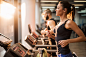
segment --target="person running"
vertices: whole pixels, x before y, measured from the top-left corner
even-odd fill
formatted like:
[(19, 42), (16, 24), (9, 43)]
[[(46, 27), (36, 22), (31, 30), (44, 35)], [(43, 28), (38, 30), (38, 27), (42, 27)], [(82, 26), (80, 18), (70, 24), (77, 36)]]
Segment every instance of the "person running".
[[(52, 13), (50, 9), (46, 9), (42, 14), (43, 19), (46, 21), (46, 28), (43, 30), (41, 32), (42, 35), (46, 34), (46, 31), (51, 30), (54, 28), (57, 23), (56, 22), (54, 19), (53, 17), (52, 19)], [(51, 37), (49, 40), (50, 40), (49, 43), (51, 45), (56, 45), (55, 40), (55, 39)], [(56, 57), (56, 53), (52, 53), (52, 56), (54, 57)], [(50, 57), (51, 55), (51, 53), (48, 53), (48, 57)], [(55, 50), (56, 48), (57, 47), (53, 47), (51, 48)], [(53, 35), (54, 35), (54, 34), (53, 33)]]
[[(86, 40), (85, 36), (81, 30), (76, 24), (73, 20), (74, 20), (75, 13), (75, 9), (74, 5), (73, 5), (66, 1), (59, 1), (58, 6), (57, 4), (57, 9), (55, 10), (56, 12), (56, 16), (60, 16), (60, 22), (55, 26), (53, 30), (49, 30), (48, 33), (47, 31), (48, 37), (52, 37), (56, 39), (55, 40), (57, 43), (57, 49), (58, 47), (57, 51), (58, 55), (57, 57), (73, 57), (73, 56), (69, 48), (69, 43), (73, 43), (78, 42), (86, 41)], [(75, 34), (76, 32), (79, 37), (71, 39), (70, 38), (72, 30), (75, 31)], [(67, 17), (68, 14), (72, 14), (71, 18), (70, 19), (68, 18)], [(55, 33), (55, 36), (52, 36), (52, 33)]]

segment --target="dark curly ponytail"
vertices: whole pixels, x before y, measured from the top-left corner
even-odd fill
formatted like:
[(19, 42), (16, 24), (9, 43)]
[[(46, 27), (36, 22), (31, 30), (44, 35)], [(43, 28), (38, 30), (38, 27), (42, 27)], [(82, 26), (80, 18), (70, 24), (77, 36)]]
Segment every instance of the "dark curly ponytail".
[(72, 6), (71, 13), (72, 11), (72, 20), (74, 20), (75, 14), (75, 6), (74, 5), (70, 5)]

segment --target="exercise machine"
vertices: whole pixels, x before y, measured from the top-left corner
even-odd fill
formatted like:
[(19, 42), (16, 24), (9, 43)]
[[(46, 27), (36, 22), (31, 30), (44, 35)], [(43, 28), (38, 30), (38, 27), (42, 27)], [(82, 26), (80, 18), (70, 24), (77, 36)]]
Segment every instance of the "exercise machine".
[(5, 57), (33, 57), (33, 55), (31, 51), (32, 50), (29, 50), (20, 43), (17, 43), (11, 46), (10, 43), (11, 45), (12, 40), (4, 35), (0, 33), (0, 46), (4, 48), (6, 52), (4, 56)]
[[(32, 35), (33, 33), (31, 29), (30, 25), (29, 23), (28, 28), (30, 34), (25, 37), (25, 41), (31, 46), (34, 52), (37, 52), (38, 51), (40, 55), (42, 55), (39, 57), (42, 57), (44, 55), (42, 54), (43, 52), (40, 53), (39, 51), (41, 48), (46, 48), (47, 50), (47, 47), (56, 47), (56, 45), (51, 45), (47, 44), (49, 43), (48, 37), (42, 36), (44, 37), (40, 37), (38, 36), (37, 38)], [(57, 50), (48, 49), (47, 52), (56, 52)], [(35, 32), (34, 34), (36, 35)], [(39, 49), (39, 50), (38, 50), (38, 49)]]

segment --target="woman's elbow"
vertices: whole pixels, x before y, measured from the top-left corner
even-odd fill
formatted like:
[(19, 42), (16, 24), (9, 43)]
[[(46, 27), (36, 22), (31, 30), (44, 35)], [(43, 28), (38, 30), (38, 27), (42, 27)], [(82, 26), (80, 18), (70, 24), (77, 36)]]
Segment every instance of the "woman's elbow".
[(86, 42), (86, 38), (85, 36), (85, 40)]
[(86, 41), (86, 37), (84, 36), (82, 36), (82, 41)]
[(41, 30), (41, 33), (42, 35), (46, 33), (45, 32), (44, 30)]

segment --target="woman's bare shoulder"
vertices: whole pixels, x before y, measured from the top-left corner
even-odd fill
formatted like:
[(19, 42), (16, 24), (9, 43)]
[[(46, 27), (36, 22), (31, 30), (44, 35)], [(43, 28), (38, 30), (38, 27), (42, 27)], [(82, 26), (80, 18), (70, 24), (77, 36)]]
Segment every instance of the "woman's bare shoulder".
[(73, 20), (69, 20), (65, 23), (69, 25), (76, 24)]
[(68, 27), (71, 27), (69, 28), (74, 27), (78, 25), (72, 20), (68, 20), (66, 23)]

